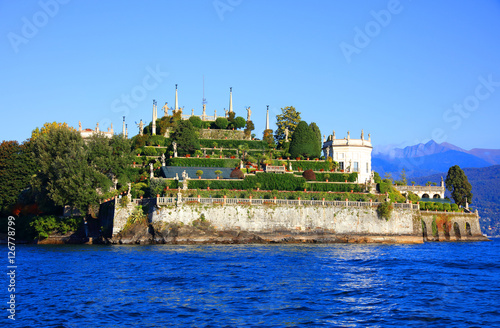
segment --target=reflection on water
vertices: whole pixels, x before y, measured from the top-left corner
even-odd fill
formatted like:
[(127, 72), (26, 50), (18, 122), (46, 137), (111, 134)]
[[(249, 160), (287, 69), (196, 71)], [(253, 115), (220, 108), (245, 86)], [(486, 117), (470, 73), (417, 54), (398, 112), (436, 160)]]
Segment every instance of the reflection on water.
[(147, 327), (170, 326), (176, 327), (195, 326), (259, 327), (330, 326), (362, 327), (369, 326), (440, 326), (450, 324), (454, 326), (492, 326), (500, 324), (498, 308), (495, 300), (500, 299), (499, 286), (500, 267), (496, 259), (500, 243), (495, 241), (490, 243), (465, 243), (429, 244), (408, 246), (390, 245), (291, 245), (141, 246), (21, 246), (18, 253), (19, 272), (18, 309), (25, 326), (131, 326)]

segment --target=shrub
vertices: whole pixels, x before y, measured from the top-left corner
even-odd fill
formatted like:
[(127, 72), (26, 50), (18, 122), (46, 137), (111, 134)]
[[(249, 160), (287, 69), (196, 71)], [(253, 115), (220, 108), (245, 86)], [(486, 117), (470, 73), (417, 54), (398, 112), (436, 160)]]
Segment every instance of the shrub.
[(377, 208), (377, 213), (381, 218), (385, 218), (387, 222), (388, 221), (392, 214), (394, 207), (391, 202), (382, 202)]
[(227, 119), (222, 117), (220, 117), (216, 119), (215, 124), (217, 128), (222, 129), (226, 129), (229, 123)]
[(230, 178), (243, 179), (244, 179), (244, 173), (239, 169), (241, 168), (235, 168), (232, 172), (231, 171)]
[(196, 173), (197, 176), (200, 177), (202, 176), (204, 172), (201, 170), (197, 170)]
[(193, 126), (197, 128), (201, 128), (203, 122), (200, 117), (196, 116), (191, 116), (189, 119)]
[(179, 157), (175, 158), (171, 158), (167, 159), (167, 166), (175, 166), (198, 167), (223, 167), (227, 168), (234, 167), (238, 166), (240, 161), (239, 159), (229, 159), (207, 158), (182, 158)]
[(305, 171), (304, 171), (302, 175), (307, 181), (314, 181), (316, 180), (316, 176), (314, 172), (310, 169), (309, 169)]
[(239, 129), (245, 127), (246, 123), (245, 119), (242, 117), (236, 117), (235, 120), (235, 128)]
[(149, 147), (144, 147), (143, 154), (147, 156), (157, 156), (157, 149), (155, 147), (151, 147), (147, 146)]

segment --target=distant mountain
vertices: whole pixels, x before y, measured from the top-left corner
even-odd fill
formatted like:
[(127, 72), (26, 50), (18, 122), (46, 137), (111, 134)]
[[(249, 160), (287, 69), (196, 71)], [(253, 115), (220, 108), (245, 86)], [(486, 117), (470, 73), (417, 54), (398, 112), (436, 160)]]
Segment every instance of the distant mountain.
[(475, 148), (467, 152), (486, 161), (492, 165), (495, 165), (500, 164), (500, 150), (498, 149), (483, 149)]
[[(500, 195), (498, 191), (500, 190), (500, 165), (481, 168), (465, 168), (463, 169), (468, 178), (472, 186), (472, 191), (473, 197), (471, 207), (477, 208), (481, 217), (481, 225), (483, 232), (491, 236), (500, 236)], [(427, 181), (435, 182), (439, 184), (441, 176), (446, 177), (447, 171), (442, 173), (434, 174), (429, 176), (412, 179), (419, 185), (425, 185)]]
[(425, 144), (421, 143), (417, 145), (400, 148), (386, 149), (373, 154), (372, 157), (372, 168), (382, 175), (387, 172), (391, 173), (394, 177), (398, 177), (400, 172), (404, 168), (408, 177), (420, 177), (429, 175), (440, 172), (446, 172), (452, 165), (458, 165), (461, 167), (470, 167), (474, 168), (487, 167), (496, 164), (500, 164), (500, 150), (475, 149), (468, 151), (448, 143), (443, 143), (439, 144), (432, 140)]

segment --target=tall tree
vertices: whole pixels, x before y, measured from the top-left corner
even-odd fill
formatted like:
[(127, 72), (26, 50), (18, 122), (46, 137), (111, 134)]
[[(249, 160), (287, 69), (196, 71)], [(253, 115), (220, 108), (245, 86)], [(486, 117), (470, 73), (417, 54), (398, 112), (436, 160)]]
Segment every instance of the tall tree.
[(472, 203), (473, 194), (471, 193), (472, 187), (462, 169), (457, 165), (450, 167), (445, 182), (447, 189), (452, 193), (452, 197), (457, 205), (465, 206), (465, 202)]
[(246, 126), (244, 132), (246, 138), (250, 138), (251, 136), (251, 130), (252, 132), (255, 128), (253, 122), (251, 120), (247, 120), (249, 121), (246, 121)]
[(0, 145), (0, 213), (8, 214), (13, 205), (17, 202), (19, 194), (28, 186), (32, 175), (34, 174), (35, 170), (34, 160), (30, 150), (30, 145), (29, 141), (20, 145), (17, 141), (3, 141)]
[(305, 121), (301, 121), (297, 126), (293, 134), (291, 139), (289, 151), (293, 159), (294, 158), (300, 156), (312, 158), (316, 157), (317, 147), (317, 142), (316, 135)]
[(322, 143), (321, 132), (319, 128), (315, 122), (311, 122), (309, 126), (310, 128), (314, 133), (316, 137), (315, 142), (314, 153), (314, 157), (320, 157), (321, 155)]
[(32, 186), (38, 193), (39, 204), (47, 204), (48, 200), (59, 206), (69, 205), (77, 208), (85, 214), (89, 205), (98, 203), (99, 197), (96, 189), (109, 187), (110, 181), (105, 175), (97, 170), (96, 166), (89, 163), (88, 153), (81, 135), (72, 129), (62, 127), (53, 129), (33, 140), (33, 149), (38, 170), (32, 181)]
[(177, 125), (171, 135), (171, 140), (176, 142), (179, 155), (194, 154), (195, 150), (200, 149), (200, 146), (198, 138), (198, 132), (196, 128), (192, 124), (189, 120), (182, 120), (184, 121), (179, 121)]
[(289, 106), (281, 109), (282, 113), (276, 116), (277, 122), (276, 120), (277, 128), (274, 136), (276, 143), (281, 147), (285, 139), (285, 129), (288, 128), (289, 133), (289, 137), (292, 136), (297, 126), (301, 120), (300, 113), (296, 111), (296, 110), (293, 106)]

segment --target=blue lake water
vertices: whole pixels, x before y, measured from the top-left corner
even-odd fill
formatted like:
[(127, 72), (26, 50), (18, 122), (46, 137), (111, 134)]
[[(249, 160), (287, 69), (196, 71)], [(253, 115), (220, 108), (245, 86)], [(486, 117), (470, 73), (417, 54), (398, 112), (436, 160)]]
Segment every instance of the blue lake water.
[(309, 327), (500, 327), (500, 239), (489, 242), (465, 243), (428, 243), (421, 245), (245, 245), (173, 246), (169, 245), (141, 246), (99, 246), (73, 245), (51, 246), (17, 245), (16, 308), (16, 321), (8, 320), (6, 306), (8, 281), (4, 279), (1, 326), (32, 327)]

